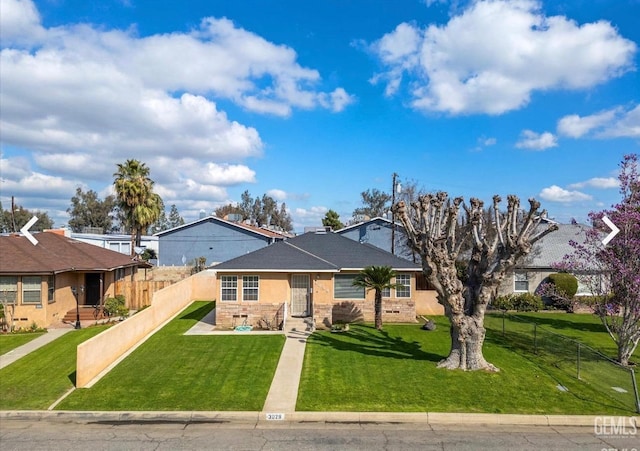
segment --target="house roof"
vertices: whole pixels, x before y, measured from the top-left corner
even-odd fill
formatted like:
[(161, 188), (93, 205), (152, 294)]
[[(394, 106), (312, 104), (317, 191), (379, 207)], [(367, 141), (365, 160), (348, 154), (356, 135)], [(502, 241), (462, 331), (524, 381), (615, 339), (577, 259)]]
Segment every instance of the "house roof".
[(585, 243), (586, 233), (592, 227), (581, 224), (557, 224), (558, 230), (548, 234), (536, 243), (531, 252), (520, 267), (523, 268), (553, 268), (554, 264), (562, 262), (565, 255), (573, 254), (575, 250), (570, 244), (571, 240), (580, 244)]
[(42, 232), (40, 233), (32, 233), (38, 242), (35, 246), (24, 236), (18, 235), (10, 235), (0, 236), (0, 274), (28, 274), (33, 273), (48, 274), (72, 271), (110, 271), (118, 268), (145, 265), (144, 262), (137, 261), (124, 254), (72, 239), (55, 232)]
[(419, 271), (420, 266), (371, 245), (363, 244), (332, 232), (326, 233), (306, 233), (284, 241), (279, 242), (217, 265), (213, 269), (224, 272), (234, 270), (254, 270), (274, 272), (290, 271), (337, 272), (341, 270), (359, 270), (369, 265), (390, 266), (396, 270)]
[[(383, 217), (375, 217), (368, 220), (355, 223), (335, 231), (337, 233), (343, 233), (350, 230), (359, 228), (363, 226), (368, 224), (385, 223), (386, 226), (390, 226), (393, 224), (391, 220)], [(403, 227), (401, 223), (396, 222), (396, 226)]]
[(260, 235), (264, 237), (272, 238), (278, 240), (286, 239), (289, 235), (265, 228), (243, 223), (230, 221), (214, 216), (208, 216), (189, 223), (166, 230), (156, 233), (152, 236), (156, 236), (160, 237), (174, 232), (183, 229), (195, 226), (202, 223), (209, 222), (218, 222), (234, 228), (254, 234)]

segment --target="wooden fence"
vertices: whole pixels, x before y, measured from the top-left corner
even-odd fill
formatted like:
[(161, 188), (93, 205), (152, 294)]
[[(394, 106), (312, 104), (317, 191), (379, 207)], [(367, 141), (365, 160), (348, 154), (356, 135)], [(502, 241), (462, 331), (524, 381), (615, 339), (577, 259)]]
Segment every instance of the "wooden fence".
[(124, 296), (127, 302), (127, 306), (131, 309), (138, 310), (151, 304), (153, 293), (173, 284), (177, 282), (173, 281), (163, 280), (158, 281), (152, 280), (140, 280), (138, 281), (122, 280), (115, 283), (115, 294)]

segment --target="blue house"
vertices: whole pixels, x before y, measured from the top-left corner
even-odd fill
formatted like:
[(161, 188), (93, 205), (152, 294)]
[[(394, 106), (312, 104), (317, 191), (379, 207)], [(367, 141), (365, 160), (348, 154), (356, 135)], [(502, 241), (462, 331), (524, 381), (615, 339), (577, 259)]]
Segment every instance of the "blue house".
[(287, 238), (287, 235), (275, 231), (238, 222), (233, 222), (213, 216), (209, 216), (187, 224), (154, 234), (158, 237), (159, 257), (158, 266), (176, 266), (193, 265), (196, 259), (205, 256), (207, 265), (223, 262), (259, 249)]
[(403, 226), (397, 222), (394, 230), (392, 221), (388, 219), (380, 217), (371, 219), (348, 226), (335, 232), (343, 236), (364, 244), (368, 244), (392, 253), (392, 237), (394, 242), (393, 252), (396, 256), (410, 260), (413, 260), (413, 255), (406, 243), (406, 239)]

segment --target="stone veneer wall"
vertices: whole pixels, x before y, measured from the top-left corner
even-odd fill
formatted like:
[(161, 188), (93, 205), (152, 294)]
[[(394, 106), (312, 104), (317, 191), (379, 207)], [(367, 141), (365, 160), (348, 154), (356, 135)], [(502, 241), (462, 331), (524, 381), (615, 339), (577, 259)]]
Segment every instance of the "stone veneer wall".
[(216, 307), (216, 326), (219, 328), (231, 328), (241, 325), (246, 320), (247, 325), (251, 325), (257, 328), (261, 318), (265, 317), (272, 321), (276, 326), (280, 327), (283, 320), (283, 303), (277, 303), (270, 304), (266, 303), (241, 303), (243, 304), (233, 303), (217, 302)]

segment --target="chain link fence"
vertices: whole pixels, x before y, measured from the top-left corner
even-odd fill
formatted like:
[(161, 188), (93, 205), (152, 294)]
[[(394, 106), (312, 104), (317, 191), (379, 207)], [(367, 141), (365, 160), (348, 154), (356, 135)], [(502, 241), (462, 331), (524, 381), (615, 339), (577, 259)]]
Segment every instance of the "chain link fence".
[(612, 403), (623, 409), (640, 413), (640, 402), (634, 370), (623, 366), (594, 349), (578, 341), (551, 331), (531, 320), (502, 312), (489, 314), (485, 319), (485, 327), (489, 333), (494, 334), (508, 341), (509, 345), (532, 355), (546, 364), (588, 385), (608, 397)]

